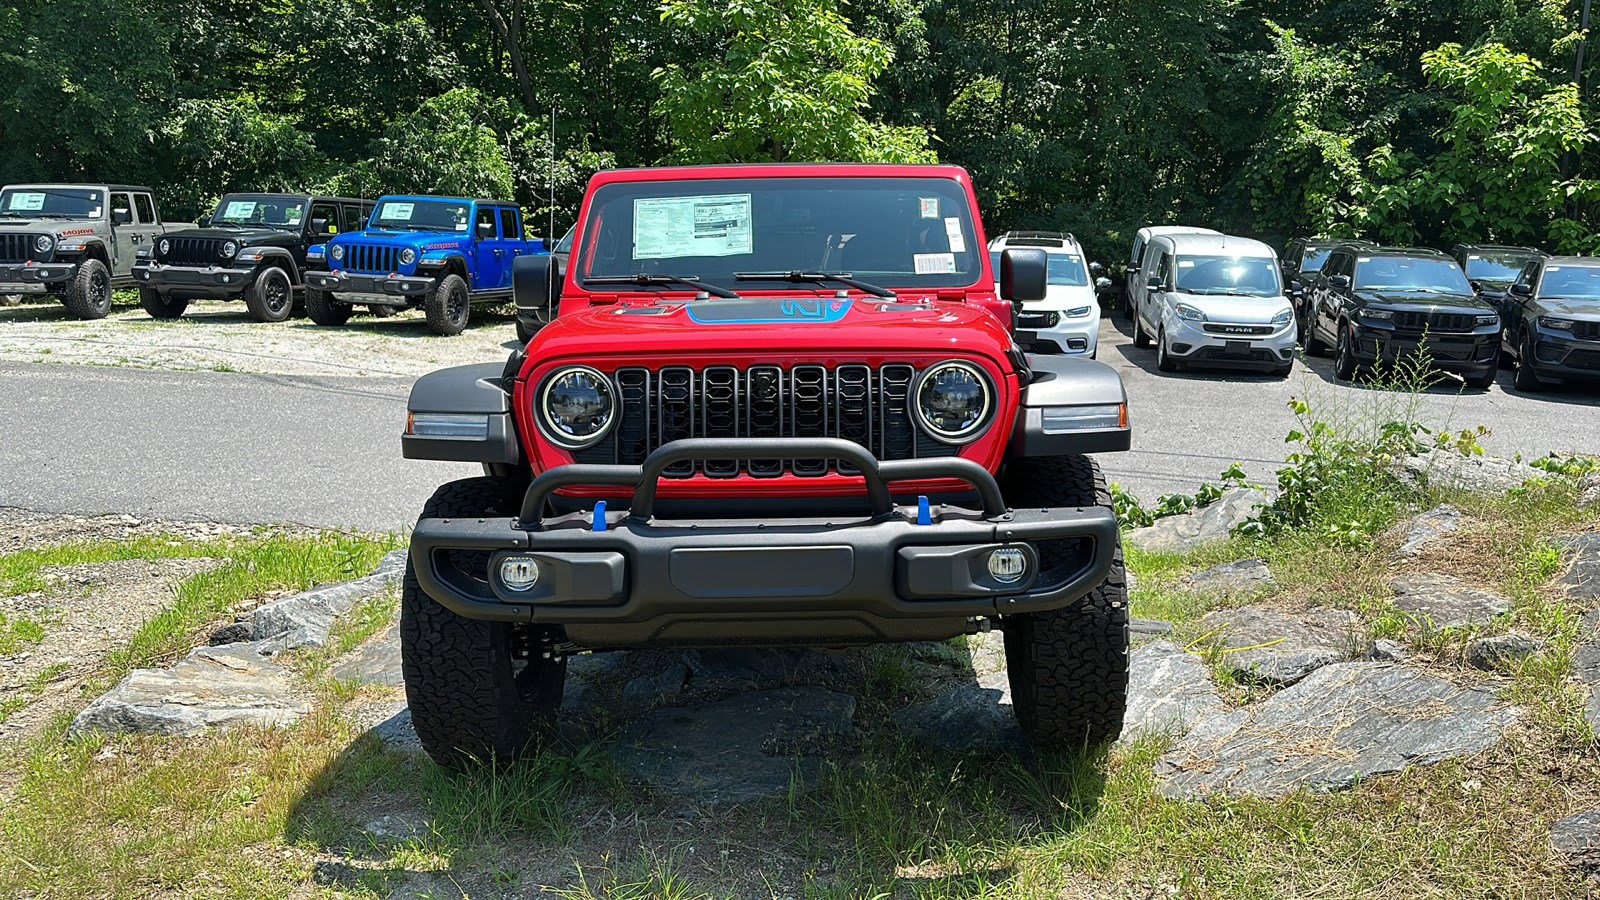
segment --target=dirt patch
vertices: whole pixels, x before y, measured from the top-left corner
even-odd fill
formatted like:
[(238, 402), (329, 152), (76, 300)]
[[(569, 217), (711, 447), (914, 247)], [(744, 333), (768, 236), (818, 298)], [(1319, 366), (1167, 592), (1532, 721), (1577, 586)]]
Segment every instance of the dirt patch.
[(176, 540), (202, 540), (232, 535), (240, 536), (261, 531), (259, 527), (211, 522), (184, 523), (154, 520), (123, 514), (88, 516), (49, 515), (12, 507), (0, 507), (0, 554), (13, 553), (22, 550), (72, 542), (117, 541), (147, 536), (168, 536)]
[[(514, 318), (509, 308), (473, 307), (470, 325), (460, 336), (442, 337), (427, 332), (421, 311), (407, 311), (381, 320), (362, 310), (344, 327), (320, 327), (301, 317), (277, 325), (251, 321), (242, 302), (195, 301), (181, 319), (157, 322), (136, 305), (116, 305), (106, 320), (76, 321), (58, 304), (30, 300), (20, 305), (0, 308), (0, 360), (131, 367), (184, 371), (201, 370), (290, 375), (369, 375), (416, 376), (444, 366), (503, 359), (515, 345)], [(133, 295), (121, 294), (118, 301), (131, 301)]]

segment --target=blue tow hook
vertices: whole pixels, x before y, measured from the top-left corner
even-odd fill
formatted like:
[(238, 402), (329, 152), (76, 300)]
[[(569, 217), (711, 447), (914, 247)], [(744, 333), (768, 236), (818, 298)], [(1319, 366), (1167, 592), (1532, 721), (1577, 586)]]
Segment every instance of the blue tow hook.
[(606, 517), (607, 504), (603, 499), (596, 502), (593, 512), (592, 532), (600, 533), (608, 531), (608, 525)]
[(931, 505), (929, 499), (926, 495), (918, 495), (918, 502), (917, 525), (922, 526), (932, 525), (933, 521), (931, 511)]

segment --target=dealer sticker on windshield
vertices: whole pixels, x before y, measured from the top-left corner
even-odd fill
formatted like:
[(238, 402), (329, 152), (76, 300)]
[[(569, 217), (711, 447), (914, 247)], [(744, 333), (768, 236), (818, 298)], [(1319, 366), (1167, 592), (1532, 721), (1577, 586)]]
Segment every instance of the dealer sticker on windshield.
[(225, 208), (223, 219), (238, 219), (247, 218), (253, 214), (257, 206), (255, 201), (230, 201)]
[(915, 275), (943, 274), (950, 274), (956, 272), (955, 258), (953, 253), (919, 253), (913, 255)]
[(21, 192), (12, 194), (8, 209), (15, 211), (38, 211), (43, 209), (45, 198), (44, 192)]
[(409, 221), (414, 214), (415, 204), (407, 202), (402, 203), (392, 202), (384, 205), (380, 219), (391, 221)]
[(751, 194), (737, 194), (658, 198), (639, 198), (634, 201), (634, 243), (633, 256), (634, 260), (688, 257), (716, 257), (749, 254), (753, 249), (751, 203)]

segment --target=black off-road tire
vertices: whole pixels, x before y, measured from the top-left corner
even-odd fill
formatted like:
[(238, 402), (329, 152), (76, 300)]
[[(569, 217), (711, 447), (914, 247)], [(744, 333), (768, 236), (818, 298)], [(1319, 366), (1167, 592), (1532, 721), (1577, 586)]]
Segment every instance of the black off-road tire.
[(257, 322), (276, 323), (289, 319), (294, 313), (294, 284), (287, 272), (275, 265), (269, 265), (262, 268), (244, 292), (244, 298), (251, 317)]
[(448, 336), (460, 334), (466, 327), (470, 312), (470, 295), (466, 282), (458, 275), (452, 273), (443, 277), (423, 303), (428, 327), (432, 333)]
[(153, 319), (175, 319), (182, 316), (190, 302), (188, 298), (174, 295), (164, 295), (158, 290), (146, 287), (140, 287), (140, 304)]
[(90, 256), (82, 261), (75, 276), (68, 283), (62, 297), (63, 306), (76, 318), (84, 320), (103, 319), (110, 312), (112, 291), (110, 272), (104, 263)]
[[(439, 765), (457, 769), (477, 764), (509, 764), (551, 730), (564, 688), (566, 661), (543, 659), (526, 631), (515, 625), (462, 618), (424, 593), (409, 561), (403, 580), (401, 616), (402, 671), (414, 728), (426, 753)], [(520, 500), (513, 479), (481, 477), (451, 482), (439, 487), (425, 505), (421, 517), (500, 517), (513, 515)], [(452, 553), (447, 561), (463, 571), (476, 571), (487, 565), (488, 553)]]
[[(1123, 554), (1119, 536), (1114, 550), (1112, 568), (1104, 580), (1082, 599), (1061, 610), (1005, 616), (1003, 622), (1005, 652), (1015, 714), (1024, 731), (1036, 744), (1069, 749), (1103, 744), (1118, 738), (1124, 725), (1129, 675), (1129, 615)], [(1084, 455), (1059, 457), (1028, 459), (1008, 465), (1001, 484), (1012, 507), (1111, 507), (1110, 491), (1096, 462)], [(1041, 567), (1047, 572), (1071, 548), (1048, 544), (1041, 546)]]
[(353, 306), (335, 300), (330, 292), (306, 286), (304, 293), (306, 314), (315, 324), (327, 326), (337, 326), (346, 324), (353, 313)]

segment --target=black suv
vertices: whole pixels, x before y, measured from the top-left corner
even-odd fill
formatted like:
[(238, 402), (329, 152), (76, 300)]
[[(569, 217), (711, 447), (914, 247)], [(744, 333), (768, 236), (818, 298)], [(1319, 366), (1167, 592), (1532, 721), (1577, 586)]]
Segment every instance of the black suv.
[(1295, 238), (1286, 245), (1279, 258), (1279, 265), (1286, 294), (1295, 308), (1297, 321), (1304, 323), (1307, 319), (1305, 301), (1309, 287), (1334, 249), (1340, 245), (1359, 246), (1375, 246), (1365, 241), (1324, 238)]
[(1452, 248), (1451, 255), (1463, 270), (1475, 290), (1492, 304), (1501, 308), (1511, 284), (1532, 260), (1545, 258), (1547, 254), (1532, 247), (1481, 244), (1457, 244)]
[(1549, 380), (1600, 379), (1600, 259), (1589, 257), (1541, 257), (1530, 260), (1510, 287), (1501, 312), (1505, 324), (1503, 338), (1505, 349), (1518, 359), (1514, 386), (1523, 391), (1537, 391)]
[(244, 300), (255, 321), (282, 322), (294, 313), (296, 291), (302, 291), (307, 247), (325, 242), (341, 231), (360, 231), (374, 204), (369, 200), (301, 194), (241, 193), (224, 195), (213, 214), (200, 219), (200, 227), (167, 232), (143, 252), (132, 273), (140, 287), (141, 304), (152, 317), (163, 319), (180, 317), (193, 299)]
[(1496, 309), (1477, 296), (1460, 268), (1445, 254), (1429, 249), (1375, 247), (1345, 243), (1332, 251), (1308, 292), (1305, 344), (1306, 353), (1323, 353), (1330, 345), (1336, 348), (1335, 376), (1341, 380), (1350, 380), (1361, 370), (1422, 354), (1441, 370), (1461, 375), (1470, 388), (1485, 389), (1493, 383), (1498, 367), (1500, 317)]

